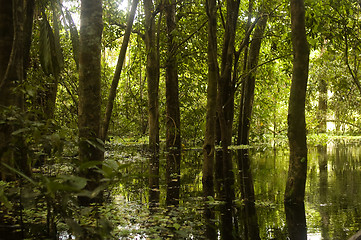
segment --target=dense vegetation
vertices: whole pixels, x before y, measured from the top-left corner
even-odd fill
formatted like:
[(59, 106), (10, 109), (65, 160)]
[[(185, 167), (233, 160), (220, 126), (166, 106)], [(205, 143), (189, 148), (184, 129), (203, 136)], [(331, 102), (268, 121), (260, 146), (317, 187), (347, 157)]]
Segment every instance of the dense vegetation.
[[(361, 4), (357, 1), (325, 1), (297, 0), (287, 1), (282, 0), (262, 1), (255, 0), (243, 1), (188, 0), (184, 1), (142, 0), (90, 0), (77, 1), (67, 0), (0, 0), (0, 161), (0, 176), (1, 224), (21, 227), (20, 236), (57, 238), (60, 231), (66, 231), (82, 239), (111, 238), (111, 209), (103, 206), (119, 191), (119, 181), (129, 178), (136, 182), (145, 177), (149, 177), (148, 205), (159, 202), (159, 176), (165, 175), (166, 194), (164, 205), (179, 205), (179, 181), (182, 168), (182, 150), (203, 148), (203, 186), (205, 205), (204, 218), (210, 218), (206, 232), (209, 238), (216, 238), (212, 228), (212, 219), (216, 216), (207, 208), (217, 200), (230, 204), (240, 198), (254, 207), (254, 191), (247, 147), (258, 145), (287, 146), (287, 135), (292, 139), (292, 129), (302, 126), (310, 141), (325, 144), (329, 135), (359, 135), (361, 123), (361, 85), (359, 77), (360, 35), (360, 16)], [(118, 145), (140, 144), (148, 146), (141, 155), (147, 158), (146, 175), (135, 176), (128, 172), (128, 167), (134, 165)], [(303, 73), (303, 84), (294, 87), (295, 94), (308, 84), (303, 98), (293, 97), (291, 87), (297, 80), (297, 69)], [(307, 166), (307, 157), (292, 153), (294, 147), (290, 138), (291, 157)], [(304, 195), (298, 189), (295, 197), (289, 194), (285, 197), (290, 201), (303, 202)], [(230, 154), (231, 145), (242, 152), (235, 163)], [(242, 195), (236, 197), (231, 188), (239, 183)], [(299, 108), (293, 111), (301, 115), (291, 114), (293, 104), (304, 104), (305, 111)], [(34, 218), (34, 226), (24, 225), (33, 213), (39, 215)], [(296, 116), (301, 125), (291, 125), (289, 116)], [(189, 207), (182, 212), (172, 213), (185, 218)], [(165, 162), (159, 162), (159, 154), (167, 154)], [(289, 172), (289, 178), (296, 176), (298, 169)], [(173, 228), (177, 230), (181, 227), (168, 219)], [(231, 239), (226, 230), (221, 236), (225, 239)], [(117, 157), (112, 157), (114, 149), (118, 149)], [(238, 181), (239, 177), (252, 182)], [(301, 187), (305, 190), (305, 178)], [(26, 233), (25, 228), (35, 230)], [(306, 129), (302, 124), (305, 116)], [(302, 40), (304, 45), (297, 45)]]

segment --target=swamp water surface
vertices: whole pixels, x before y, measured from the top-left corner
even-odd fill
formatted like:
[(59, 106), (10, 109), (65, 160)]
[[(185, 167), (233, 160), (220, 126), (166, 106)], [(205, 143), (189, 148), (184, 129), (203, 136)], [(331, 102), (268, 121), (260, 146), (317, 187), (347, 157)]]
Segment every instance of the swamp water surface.
[[(298, 239), (319, 240), (347, 240), (361, 228), (361, 141), (331, 141), (327, 146), (309, 146), (308, 163), (308, 174), (306, 188), (305, 205), (299, 208), (288, 209), (286, 214), (283, 200), (288, 168), (288, 148), (252, 147), (249, 152), (254, 189), (255, 205), (242, 201), (240, 184), (246, 182), (246, 177), (241, 181), (237, 171), (235, 171), (236, 180), (234, 190), (235, 200), (230, 204), (221, 201), (217, 192), (215, 199), (209, 198), (207, 202), (208, 209), (207, 213), (211, 218), (205, 218), (205, 203), (202, 196), (202, 152), (198, 150), (184, 150), (182, 154), (178, 206), (166, 206), (166, 198), (167, 188), (165, 179), (166, 153), (160, 155), (159, 189), (152, 188), (153, 192), (159, 194), (159, 201), (149, 203), (149, 179), (156, 177), (149, 174), (149, 160), (143, 146), (126, 146), (114, 143), (107, 146), (106, 164), (114, 164), (120, 175), (106, 192), (106, 204), (95, 209), (76, 207), (71, 200), (72, 196), (70, 193), (60, 196), (59, 201), (54, 203), (61, 215), (52, 214), (53, 208), (48, 208), (39, 190), (26, 188), (22, 189), (23, 219), (23, 227), (16, 225), (0, 225), (0, 239), (24, 239), (18, 235), (28, 236), (28, 239), (50, 239), (42, 237), (49, 231), (49, 216), (53, 218), (58, 235), (51, 239), (76, 239), (68, 233), (69, 226), (81, 227), (73, 219), (65, 224), (66, 216), (79, 217), (83, 227), (96, 221), (83, 217), (97, 215), (96, 228), (103, 232), (110, 239), (151, 239), (218, 239), (222, 240), (241, 239), (249, 240), (266, 239), (289, 239), (290, 233)], [(14, 199), (14, 205), (18, 200), (18, 187), (8, 188), (9, 200)], [(2, 211), (0, 220), (5, 223), (8, 219), (19, 219), (19, 212), (15, 212), (12, 218), (6, 211)], [(76, 181), (78, 177), (70, 175), (59, 175), (57, 178)], [(236, 169), (237, 155), (240, 150), (233, 150), (234, 168)], [(71, 208), (62, 209), (63, 205)], [(73, 182), (78, 187), (78, 182)]]
[[(203, 213), (204, 205), (202, 201), (202, 155), (201, 151), (189, 150), (182, 153), (179, 207), (165, 207), (166, 192), (165, 173), (165, 156), (160, 156), (160, 197), (159, 204), (149, 209), (148, 186), (148, 161), (144, 159), (141, 147), (126, 147), (114, 146), (107, 153), (107, 158), (122, 159), (131, 164), (124, 170), (123, 180), (112, 191), (114, 202), (111, 216), (117, 224), (115, 235), (122, 239), (205, 239), (206, 224)], [(307, 239), (348, 239), (361, 228), (361, 142), (345, 142), (341, 140), (324, 146), (309, 147), (308, 162), (308, 173), (306, 186), (305, 211), (307, 230)], [(216, 217), (211, 221), (215, 224), (217, 238), (222, 239), (224, 231), (231, 231), (234, 239), (253, 239), (251, 231), (259, 232), (260, 239), (285, 239), (289, 236), (283, 199), (288, 167), (288, 151), (284, 149), (265, 148), (254, 148), (249, 151), (254, 184), (256, 217), (258, 224), (252, 223), (246, 218), (249, 214), (242, 203), (237, 174), (235, 191), (236, 201), (230, 208), (232, 214), (228, 222), (223, 218), (226, 214), (222, 212), (223, 206), (222, 202), (211, 199), (209, 203)]]

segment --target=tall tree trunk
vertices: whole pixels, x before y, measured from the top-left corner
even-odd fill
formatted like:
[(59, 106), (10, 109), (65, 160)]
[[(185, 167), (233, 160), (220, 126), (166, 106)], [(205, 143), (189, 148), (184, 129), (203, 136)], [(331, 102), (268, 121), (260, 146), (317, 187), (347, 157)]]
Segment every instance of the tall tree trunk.
[[(262, 40), (267, 21), (267, 17), (264, 16), (259, 20), (252, 39), (246, 66), (246, 71), (250, 72), (242, 85), (242, 91), (239, 117), (237, 145), (249, 145), (249, 139), (250, 123), (253, 106), (256, 73), (253, 69), (257, 67)], [(249, 234), (249, 239), (260, 239), (259, 232), (258, 222), (255, 205), (255, 200), (253, 180), (248, 149), (243, 149), (238, 151), (238, 168), (240, 176), (240, 183), (242, 199), (244, 200), (246, 204), (244, 210), (247, 217), (246, 222), (248, 236)]]
[(306, 134), (305, 111), (305, 101), (308, 77), (309, 55), (308, 44), (306, 36), (305, 23), (305, 15), (304, 0), (291, 0), (291, 33), (294, 59), (293, 60), (293, 71), (288, 113), (288, 135), (290, 151), (288, 176), (286, 185), (285, 198), (285, 202), (301, 204), (304, 200), (307, 171), (307, 151)]
[(30, 65), (30, 51), (32, 39), (32, 33), (34, 14), (35, 4), (35, 0), (29, 0), (27, 1), (26, 2), (26, 16), (24, 26), (24, 61), (23, 65), (24, 69), (24, 80), (26, 77), (26, 72)]
[(113, 78), (108, 98), (107, 103), (105, 114), (101, 128), (100, 137), (104, 142), (106, 139), (108, 130), (110, 122), (114, 102), (116, 95), (117, 87), (119, 82), (120, 76), (125, 58), (128, 45), (132, 28), (136, 10), (139, 0), (133, 0), (131, 10), (127, 20), (127, 25), (119, 55), (118, 57), (116, 69)]
[(240, 1), (227, 0), (227, 18), (223, 43), (221, 63), (221, 73), (218, 84), (217, 102), (218, 130), (220, 134), (217, 138), (221, 140), (222, 152), (221, 161), (217, 156), (216, 160), (218, 163), (216, 164), (222, 168), (223, 188), (224, 196), (228, 201), (234, 198), (234, 194), (232, 190), (234, 186), (234, 176), (231, 155), (228, 148), (231, 144), (232, 136), (232, 130), (234, 111), (234, 83), (232, 80), (232, 72), (234, 53), (235, 35)]
[(318, 81), (319, 98), (318, 101), (318, 116), (317, 114), (318, 120), (318, 132), (321, 133), (326, 133), (327, 129), (327, 100), (328, 96), (327, 91), (327, 83), (324, 78), (321, 77)]
[(242, 92), (240, 106), (241, 106), (239, 116), (237, 145), (249, 145), (249, 140), (250, 122), (252, 113), (254, 97), (255, 81), (257, 72), (253, 70), (258, 66), (259, 54), (260, 50), (263, 36), (267, 21), (267, 16), (263, 16), (259, 21), (254, 33), (252, 40), (250, 48), (248, 61), (246, 69), (247, 72), (251, 72), (247, 76), (242, 85)]
[(159, 200), (159, 156), (158, 158), (159, 150), (159, 99), (158, 95), (159, 89), (160, 63), (159, 65), (159, 48), (157, 43), (156, 32), (154, 8), (153, 1), (151, 0), (144, 0), (145, 22), (145, 41), (147, 57), (146, 72), (148, 92), (148, 96), (149, 140), (149, 149), (151, 153), (149, 168), (150, 178), (149, 176), (150, 199), (157, 201)]
[[(0, 29), (1, 29), (0, 44), (1, 55), (0, 60), (0, 101), (1, 111), (3, 111), (5, 107), (16, 106), (20, 111), (24, 111), (23, 107), (24, 98), (22, 92), (15, 89), (23, 82), (24, 76), (24, 47), (24, 29), (25, 7), (25, 2), (22, 0), (15, 0), (11, 1), (1, 1), (1, 9), (0, 16), (1, 20)], [(12, 136), (11, 132), (16, 130), (14, 126), (9, 126), (3, 123), (0, 127), (0, 157), (2, 162), (12, 165), (27, 175), (31, 174), (30, 166), (28, 163), (26, 145), (22, 135)], [(6, 178), (6, 171), (2, 171), (2, 178)], [(16, 149), (10, 147), (10, 141), (16, 146)]]
[[(0, 103), (1, 111), (12, 104), (10, 96), (11, 90), (9, 84), (4, 82), (4, 78), (9, 61), (13, 42), (13, 31), (14, 33), (12, 14), (12, 1), (6, 0), (0, 0), (1, 7), (0, 10), (0, 53), (1, 51), (0, 58)], [(11, 164), (12, 159), (9, 147), (10, 141), (11, 131), (9, 126), (5, 124), (0, 124), (0, 159), (1, 163)], [(4, 180), (7, 178), (7, 170), (2, 166), (0, 166), (1, 174), (1, 179)]]
[[(91, 161), (102, 161), (104, 156), (103, 147), (100, 139), (100, 126), (101, 98), (100, 94), (101, 88), (101, 39), (103, 26), (102, 19), (102, 0), (82, 0), (81, 5), (80, 45), (79, 72), (79, 109), (78, 113), (79, 137), (79, 157), (80, 163), (85, 163)], [(82, 174), (89, 179), (87, 186), (88, 190), (93, 190), (98, 186), (99, 174), (91, 169), (87, 169)], [(81, 204), (87, 204), (92, 201), (84, 197)]]
[(217, 15), (216, 0), (206, 0), (206, 9), (208, 17), (208, 77), (207, 100), (206, 128), (203, 149), (203, 156), (204, 160), (203, 167), (203, 180), (202, 178), (204, 196), (214, 196), (214, 181), (213, 176), (215, 149), (215, 137), (216, 117), (217, 85), (218, 80), (219, 76), (219, 71), (217, 57)]
[(180, 122), (179, 94), (178, 85), (178, 71), (176, 51), (177, 49), (174, 37), (174, 31), (176, 28), (176, 0), (170, 0), (165, 7), (168, 43), (167, 44), (166, 80), (166, 147), (168, 152), (167, 163), (167, 171), (166, 175), (168, 188), (167, 191), (167, 204), (178, 204), (180, 177), (180, 161), (181, 157), (180, 153), (181, 147)]
[[(216, 0), (206, 0), (206, 10), (208, 17), (208, 76), (207, 99), (206, 128), (203, 149), (203, 176), (202, 180), (203, 188), (203, 194), (206, 199), (209, 196), (214, 197), (214, 168), (215, 146), (216, 109), (217, 99), (217, 86), (219, 75), (219, 70), (217, 58), (217, 13)], [(214, 213), (207, 205), (204, 212), (206, 221), (206, 235), (208, 239), (217, 239), (216, 229), (213, 222)]]

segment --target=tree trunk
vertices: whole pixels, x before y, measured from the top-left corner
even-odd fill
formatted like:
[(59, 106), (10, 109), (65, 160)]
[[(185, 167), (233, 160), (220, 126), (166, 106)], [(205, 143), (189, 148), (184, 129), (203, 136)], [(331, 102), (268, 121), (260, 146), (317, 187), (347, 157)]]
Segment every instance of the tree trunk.
[(159, 201), (159, 156), (158, 158), (159, 150), (159, 99), (158, 95), (159, 89), (160, 63), (159, 65), (159, 48), (157, 42), (154, 10), (154, 6), (152, 0), (144, 0), (145, 22), (145, 41), (147, 57), (146, 72), (148, 91), (148, 107), (149, 129), (149, 148), (151, 155), (149, 166), (149, 171), (150, 175), (149, 179), (150, 197), (155, 202)]
[(118, 58), (116, 69), (113, 78), (108, 98), (107, 103), (105, 114), (101, 128), (100, 137), (104, 142), (106, 139), (110, 121), (113, 108), (114, 101), (116, 96), (117, 87), (119, 82), (120, 76), (125, 58), (128, 44), (129, 42), (131, 32), (135, 15), (136, 10), (139, 0), (133, 0), (131, 10), (127, 20), (127, 25), (122, 44), (120, 52)]
[[(24, 77), (24, 47), (24, 32), (25, 4), (24, 0), (15, 0), (11, 1), (1, 1), (1, 10), (0, 14), (1, 22), (0, 27), (1, 31), (0, 42), (1, 55), (0, 60), (0, 107), (9, 107), (12, 106), (16, 107), (21, 111), (25, 110), (23, 108), (24, 97), (21, 91), (15, 89), (22, 84)], [(2, 124), (0, 127), (0, 154), (1, 162), (14, 166), (26, 175), (31, 175), (30, 165), (28, 164), (27, 153), (26, 143), (21, 135), (13, 136), (11, 135), (12, 131), (15, 131), (16, 126), (10, 126), (6, 124)], [(2, 171), (2, 178), (5, 179), (8, 171)], [(16, 150), (10, 147), (11, 142), (16, 146)], [(3, 112), (4, 108), (1, 109)]]
[[(206, 10), (208, 17), (208, 76), (207, 99), (206, 128), (203, 149), (203, 175), (202, 179), (203, 189), (203, 194), (205, 199), (209, 196), (214, 197), (214, 168), (215, 146), (216, 109), (217, 99), (217, 86), (219, 75), (219, 70), (217, 58), (217, 7), (216, 0), (206, 0)], [(206, 237), (209, 239), (217, 239), (216, 228), (214, 224), (214, 213), (210, 207), (206, 206), (204, 211), (206, 223)]]
[(215, 137), (216, 115), (217, 88), (217, 84), (219, 76), (219, 73), (217, 57), (217, 17), (216, 13), (217, 9), (215, 0), (207, 0), (206, 4), (207, 8), (206, 10), (208, 15), (208, 77), (207, 100), (206, 128), (203, 149), (203, 156), (204, 160), (203, 167), (203, 180), (202, 178), (204, 196), (214, 196), (214, 184), (213, 175), (215, 148)]
[(252, 113), (254, 97), (255, 82), (256, 76), (257, 71), (254, 71), (258, 64), (260, 50), (263, 36), (267, 21), (267, 16), (263, 16), (259, 21), (254, 33), (251, 44), (250, 49), (248, 61), (246, 69), (247, 72), (250, 72), (244, 81), (242, 85), (242, 93), (241, 97), (239, 118), (238, 127), (238, 132), (237, 145), (249, 145), (249, 140), (250, 122)]
[(234, 111), (234, 83), (232, 80), (232, 73), (234, 50), (236, 27), (239, 10), (239, 1), (227, 0), (227, 19), (223, 44), (221, 63), (221, 73), (218, 84), (217, 103), (218, 124), (222, 149), (222, 155), (221, 160), (216, 157), (217, 165), (222, 167), (222, 183), (224, 197), (228, 200), (232, 200), (234, 197), (233, 189), (234, 185), (234, 176), (231, 155), (228, 148), (231, 144), (232, 136), (232, 130)]
[[(253, 35), (246, 66), (246, 71), (250, 72), (242, 85), (242, 93), (240, 101), (240, 109), (238, 127), (238, 132), (237, 145), (249, 145), (250, 122), (252, 113), (253, 106), (256, 72), (254, 69), (258, 64), (259, 54), (263, 36), (267, 21), (267, 17), (265, 16), (260, 19)], [(244, 210), (247, 217), (246, 224), (249, 236), (249, 239), (260, 239), (259, 234), (259, 230), (255, 206), (254, 186), (248, 149), (243, 149), (238, 151), (238, 168), (240, 177), (241, 195), (246, 204)]]
[[(0, 103), (1, 111), (12, 104), (10, 96), (11, 90), (9, 84), (4, 82), (4, 78), (9, 61), (13, 42), (13, 31), (14, 33), (12, 14), (12, 1), (6, 0), (0, 0), (1, 7), (0, 10), (0, 53), (1, 51), (0, 58)], [(9, 150), (10, 138), (11, 134), (10, 127), (6, 124), (0, 124), (0, 159), (1, 163), (11, 164), (11, 154)], [(0, 166), (1, 174), (1, 179), (4, 180), (8, 177), (7, 170), (3, 166)]]
[(300, 204), (304, 201), (306, 177), (307, 173), (307, 151), (306, 134), (305, 111), (305, 101), (308, 77), (309, 55), (309, 49), (306, 36), (305, 23), (305, 15), (304, 0), (291, 0), (291, 34), (294, 58), (293, 61), (293, 71), (288, 113), (288, 135), (290, 151), (289, 166), (285, 195), (285, 202)]
[(318, 128), (318, 132), (321, 133), (326, 133), (327, 129), (327, 97), (328, 99), (327, 90), (327, 82), (321, 77), (318, 82), (319, 95), (318, 104), (318, 124), (319, 122)]
[[(103, 145), (100, 139), (100, 122), (101, 100), (100, 92), (101, 90), (101, 39), (103, 26), (102, 19), (102, 0), (82, 0), (81, 5), (80, 45), (79, 72), (79, 109), (78, 113), (79, 137), (79, 159), (81, 164), (91, 161), (102, 161), (104, 156)], [(98, 173), (91, 169), (87, 169), (81, 174), (89, 179), (87, 187), (88, 190), (93, 190), (99, 185), (98, 181), (100, 177)], [(92, 200), (85, 198), (81, 200), (82, 204), (88, 204)]]
[(146, 74), (147, 78), (148, 90), (148, 102), (149, 124), (149, 149), (153, 152), (158, 152), (159, 148), (159, 99), (158, 95), (159, 87), (159, 77), (160, 73), (159, 54), (159, 49), (156, 40), (155, 14), (153, 14), (154, 8), (152, 0), (144, 0), (145, 20), (145, 41), (147, 57)]
[(178, 69), (176, 55), (176, 43), (174, 39), (174, 31), (176, 28), (176, 0), (170, 0), (165, 7), (167, 31), (167, 36), (168, 40), (167, 47), (166, 78), (166, 148), (168, 152), (167, 163), (167, 170), (166, 172), (168, 189), (167, 190), (167, 204), (178, 204), (180, 177), (180, 161), (181, 157), (180, 153), (181, 147), (180, 124), (179, 94), (178, 85)]
[(24, 78), (26, 78), (26, 74), (27, 70), (30, 65), (30, 51), (32, 39), (32, 33), (34, 14), (35, 4), (35, 0), (30, 0), (26, 1), (26, 16), (24, 26), (24, 61), (23, 65), (24, 69)]

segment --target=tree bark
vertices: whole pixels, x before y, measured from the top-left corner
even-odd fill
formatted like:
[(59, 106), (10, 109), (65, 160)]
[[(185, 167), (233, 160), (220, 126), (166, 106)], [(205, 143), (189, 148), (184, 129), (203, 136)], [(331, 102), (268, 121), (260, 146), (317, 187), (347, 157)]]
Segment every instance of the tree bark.
[[(79, 108), (78, 115), (79, 137), (79, 159), (81, 164), (91, 161), (102, 161), (104, 156), (102, 142), (99, 140), (100, 136), (100, 124), (101, 102), (101, 39), (103, 26), (102, 19), (102, 0), (82, 0), (81, 5), (80, 45), (79, 64)], [(87, 189), (91, 191), (97, 187), (100, 175), (91, 169), (87, 169), (81, 174), (89, 179)], [(87, 204), (93, 200), (85, 198), (81, 200), (82, 204)]]
[(237, 145), (248, 145), (249, 143), (250, 120), (251, 120), (254, 98), (255, 80), (257, 71), (254, 71), (258, 64), (260, 50), (264, 32), (266, 26), (267, 20), (267, 16), (263, 16), (259, 21), (254, 33), (252, 40), (249, 53), (249, 57), (247, 63), (246, 71), (251, 73), (246, 75), (247, 76), (242, 85), (242, 93), (241, 97), (239, 118), (238, 127), (238, 132)]
[(318, 81), (319, 98), (318, 101), (318, 132), (321, 133), (326, 133), (327, 129), (327, 97), (328, 99), (327, 90), (327, 83), (324, 78), (323, 79), (321, 75), (320, 77), (321, 77)]
[[(217, 99), (217, 86), (219, 75), (219, 70), (217, 58), (217, 7), (216, 0), (206, 0), (206, 12), (208, 16), (208, 76), (207, 99), (206, 127), (203, 148), (203, 175), (202, 179), (203, 189), (203, 195), (206, 200), (208, 196), (214, 197), (214, 168), (215, 146), (216, 109)], [(216, 228), (214, 222), (214, 212), (209, 206), (205, 206), (204, 213), (206, 224), (206, 237), (209, 239), (217, 239)]]
[[(0, 6), (1, 4), (0, 13), (0, 74), (0, 103), (1, 111), (4, 111), (4, 108), (10, 106), (12, 102), (10, 97), (11, 89), (8, 83), (6, 83), (4, 78), (9, 61), (13, 42), (13, 38), (14, 32), (12, 14), (12, 1), (6, 0), (0, 0)], [(1, 163), (5, 163), (12, 166), (12, 159), (9, 147), (10, 143), (11, 131), (10, 127), (6, 124), (0, 124), (0, 159)], [(9, 176), (8, 171), (1, 164), (0, 168), (1, 172), (0, 174), (1, 180), (6, 180)]]
[(139, 0), (133, 0), (131, 10), (127, 20), (127, 27), (124, 35), (122, 44), (120, 52), (118, 58), (116, 69), (113, 78), (108, 98), (107, 103), (105, 114), (101, 128), (100, 138), (104, 141), (106, 140), (108, 130), (112, 112), (118, 84), (119, 82), (120, 76), (125, 58), (128, 44), (129, 42), (131, 32), (135, 15), (136, 10)]
[(208, 17), (208, 76), (207, 99), (206, 127), (203, 149), (203, 176), (202, 180), (203, 186), (203, 192), (205, 197), (210, 196), (214, 197), (214, 181), (213, 176), (214, 172), (215, 140), (216, 114), (217, 94), (217, 86), (219, 75), (219, 70), (217, 58), (217, 15), (216, 0), (206, 0), (206, 9)]
[(229, 201), (234, 198), (233, 188), (234, 186), (234, 177), (231, 156), (230, 152), (228, 148), (231, 144), (232, 136), (232, 129), (234, 113), (234, 90), (235, 84), (232, 80), (232, 71), (234, 54), (235, 36), (240, 1), (228, 0), (227, 3), (227, 17), (222, 51), (221, 64), (221, 72), (218, 83), (217, 102), (217, 108), (218, 126), (218, 131), (217, 141), (221, 140), (222, 152), (222, 156), (216, 157), (216, 165), (222, 168), (222, 185), (224, 197)]
[(293, 71), (288, 113), (288, 135), (290, 151), (288, 176), (286, 185), (285, 198), (285, 202), (299, 204), (303, 204), (305, 192), (305, 187), (307, 172), (307, 151), (306, 134), (305, 111), (305, 101), (308, 77), (309, 55), (309, 49), (306, 36), (305, 23), (305, 15), (304, 0), (291, 0), (291, 34), (294, 58), (293, 61)]
[(146, 70), (148, 93), (148, 116), (149, 122), (149, 148), (151, 155), (149, 166), (149, 171), (150, 175), (149, 179), (150, 197), (154, 202), (159, 201), (159, 156), (158, 158), (159, 150), (159, 98), (158, 94), (159, 90), (159, 78), (160, 74), (159, 53), (159, 48), (157, 42), (155, 20), (153, 0), (144, 0), (145, 22), (145, 41), (147, 57)]
[(158, 152), (159, 148), (159, 99), (158, 95), (159, 89), (160, 63), (159, 65), (159, 50), (158, 45), (156, 39), (156, 30), (155, 23), (154, 6), (152, 0), (144, 0), (145, 20), (145, 41), (147, 57), (146, 74), (147, 78), (148, 90), (148, 102), (149, 124), (149, 149), (153, 152)]
[(176, 28), (176, 0), (170, 0), (165, 7), (167, 34), (168, 41), (167, 46), (166, 78), (166, 148), (168, 152), (167, 161), (167, 171), (166, 175), (168, 188), (167, 189), (167, 204), (172, 204), (177, 205), (179, 200), (180, 168), (180, 161), (181, 157), (180, 153), (181, 147), (180, 122), (179, 94), (178, 85), (178, 74), (177, 57), (175, 52), (177, 47), (174, 37), (174, 32)]
[[(0, 106), (5, 108), (12, 106), (17, 107), (20, 111), (24, 111), (24, 97), (20, 90), (15, 89), (22, 84), (24, 77), (24, 30), (25, 8), (25, 2), (22, 0), (14, 0), (12, 1), (3, 1), (0, 3), (2, 7), (0, 14), (1, 21), (0, 28), (1, 28), (0, 45), (1, 54), (0, 61)], [(0, 135), (1, 139), (0, 146), (0, 154), (1, 162), (14, 166), (26, 175), (31, 175), (31, 171), (27, 156), (27, 150), (25, 142), (22, 136), (12, 136), (11, 133), (16, 130), (16, 126), (10, 126), (6, 124), (2, 124), (0, 127)], [(16, 147), (16, 149), (9, 146), (11, 141)], [(6, 178), (4, 171), (1, 178)]]

